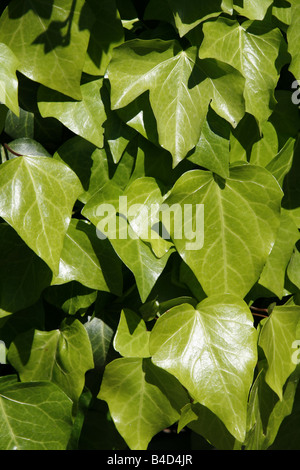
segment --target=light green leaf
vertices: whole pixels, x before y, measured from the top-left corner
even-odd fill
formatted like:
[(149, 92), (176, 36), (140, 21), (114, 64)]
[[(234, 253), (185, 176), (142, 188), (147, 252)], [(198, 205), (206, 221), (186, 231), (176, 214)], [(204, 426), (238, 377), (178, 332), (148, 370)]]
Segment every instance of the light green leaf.
[(157, 127), (160, 145), (170, 151), (173, 157), (174, 165), (178, 164), (197, 143), (206, 117), (209, 103), (216, 112), (235, 127), (244, 114), (244, 103), (242, 95), (244, 86), (244, 80), (240, 74), (231, 67), (223, 63), (212, 60), (198, 61), (197, 56), (197, 48), (193, 47), (183, 51), (176, 41), (146, 40), (133, 40), (127, 42), (114, 50), (113, 58), (108, 68), (108, 75), (111, 85), (111, 97), (112, 109), (117, 109), (126, 106), (143, 93), (149, 90), (150, 103), (157, 122)]
[(293, 284), (300, 290), (300, 253), (296, 246), (289, 262), (287, 269), (287, 273), (288, 277)]
[[(146, 300), (154, 285), (164, 269), (172, 251), (170, 250), (160, 258), (155, 255), (149, 245), (141, 240), (128, 223), (124, 211), (124, 207), (119, 206), (120, 196), (124, 196), (124, 192), (116, 185), (110, 181), (101, 188), (88, 202), (81, 213), (90, 220), (104, 236), (107, 236), (115, 251), (124, 264), (131, 270), (135, 277), (139, 293), (143, 302)], [(99, 209), (103, 204), (111, 205), (103, 213)], [(106, 233), (102, 232), (104, 228)], [(122, 216), (117, 215), (119, 212)]]
[(90, 21), (90, 17), (84, 8), (84, 0), (63, 0), (55, 0), (51, 3), (40, 0), (13, 0), (2, 14), (0, 21), (0, 42), (7, 44), (20, 62), (18, 70), (29, 78), (75, 99), (81, 99), (80, 81), (89, 39), (89, 31), (82, 26)]
[(18, 60), (10, 49), (10, 48), (5, 45), (0, 43), (0, 101), (6, 105), (15, 115), (19, 116), (18, 91), (18, 80), (16, 74), (16, 70), (19, 64)]
[(263, 20), (266, 14), (268, 9), (273, 2), (273, 0), (243, 0), (242, 6), (240, 0), (234, 0), (234, 8), (238, 13), (240, 15), (245, 16), (251, 20)]
[(198, 165), (208, 169), (213, 172), (226, 179), (229, 175), (229, 140), (228, 140), (214, 132), (207, 121), (206, 121), (203, 127), (198, 143), (196, 144), (195, 151), (188, 159)]
[(293, 2), (291, 9), (291, 22), (287, 32), (288, 50), (290, 54), (292, 59), (290, 64), (289, 69), (294, 76), (296, 80), (300, 80), (300, 54), (298, 45), (300, 40), (300, 4), (297, 2)]
[(51, 381), (59, 386), (73, 401), (77, 401), (84, 387), (86, 371), (94, 367), (92, 352), (90, 342), (86, 330), (79, 320), (67, 320), (64, 320), (59, 329), (48, 331), (30, 330), (18, 335), (9, 347), (8, 356), (9, 361), (17, 371), (22, 382)]
[(6, 377), (0, 377), (0, 450), (65, 450), (71, 433), (72, 425), (72, 402), (62, 390), (54, 384), (50, 382), (22, 383), (16, 383), (6, 384)]
[(113, 49), (124, 41), (124, 32), (118, 10), (116, 8), (116, 4), (115, 0), (87, 0), (87, 3), (90, 8), (95, 20), (92, 27), (83, 71), (91, 75), (105, 75), (106, 69), (110, 61)]
[(102, 79), (98, 79), (81, 85), (80, 89), (82, 96), (82, 100), (78, 101), (72, 100), (57, 92), (43, 87), (40, 88), (38, 94), (38, 105), (40, 113), (44, 118), (49, 116), (57, 118), (60, 121), (68, 128), (76, 134), (84, 138), (98, 147), (103, 147), (103, 136), (104, 130), (102, 125), (106, 119), (106, 116), (103, 103), (100, 96), (100, 90), (102, 86)]
[(219, 18), (215, 21), (205, 23), (203, 27), (204, 36), (204, 40), (200, 48), (199, 55), (201, 59), (209, 58), (213, 58), (227, 63), (238, 70), (245, 78), (245, 85), (244, 94), (246, 105), (246, 111), (256, 117), (260, 123), (268, 119), (276, 103), (274, 93), (279, 77), (280, 71), (277, 61), (281, 49), (284, 43), (283, 37), (279, 29), (275, 29), (271, 30), (262, 25), (248, 21), (240, 24), (236, 21), (224, 18)]
[[(245, 296), (258, 279), (275, 241), (280, 219), (280, 207), (282, 192), (275, 178), (263, 168), (245, 164), (232, 167), (230, 173), (230, 177), (225, 181), (215, 178), (210, 172), (199, 170), (188, 171), (178, 179), (165, 203), (171, 207), (178, 203), (182, 209), (185, 204), (192, 204), (192, 208), (199, 204), (204, 204), (204, 245), (200, 249), (196, 246), (189, 249), (185, 238), (176, 237), (173, 228), (172, 238), (177, 250), (187, 265), (191, 268), (207, 295), (218, 293), (230, 293)], [(194, 208), (193, 223), (193, 230), (195, 230), (197, 219)], [(198, 231), (203, 228), (198, 222)]]
[(284, 291), (286, 269), (291, 257), (295, 243), (299, 240), (300, 236), (298, 229), (293, 219), (286, 211), (281, 214), (280, 224), (274, 245), (264, 267), (259, 280), (259, 284), (265, 287), (276, 295), (280, 299), (283, 297)]
[[(129, 225), (127, 225), (128, 236), (126, 239), (122, 239), (118, 230), (116, 239), (109, 239), (116, 252), (123, 262), (132, 272), (134, 274), (138, 289), (142, 302), (145, 302), (156, 282), (162, 273), (166, 265), (169, 258), (173, 251), (170, 250), (160, 258), (156, 257), (149, 245), (138, 238)], [(117, 227), (124, 227), (124, 219), (117, 216)], [(122, 225), (120, 222), (122, 219)]]
[(117, 429), (132, 450), (146, 450), (151, 438), (165, 428), (176, 422), (179, 417), (179, 410), (188, 400), (186, 393), (174, 377), (151, 363), (151, 359), (133, 358), (121, 358), (109, 363), (106, 367), (98, 398), (105, 400), (108, 404), (110, 412)]
[(265, 168), (272, 173), (279, 183), (282, 188), (283, 182), (286, 175), (289, 171), (292, 165), (294, 153), (295, 142), (295, 138), (290, 138), (283, 147), (277, 154), (268, 164)]
[(111, 292), (121, 296), (122, 288), (122, 267), (121, 262), (114, 252), (108, 240), (102, 240), (98, 238), (95, 227), (82, 220), (72, 219), (68, 228), (65, 238), (60, 260), (58, 275), (53, 278), (52, 284), (60, 284), (76, 280), (88, 288), (104, 291)]
[(174, 15), (175, 23), (181, 37), (197, 26), (200, 23), (212, 17), (217, 16), (222, 13), (222, 8), (223, 6), (228, 14), (228, 0), (227, 1), (227, 7), (224, 1), (218, 0), (212, 0), (208, 2), (200, 2), (192, 0), (188, 0), (183, 3), (181, 0), (167, 0), (168, 3)]
[(206, 407), (198, 403), (188, 403), (181, 411), (181, 416), (178, 425), (178, 433), (181, 428), (186, 426), (198, 434), (202, 436), (216, 448), (219, 450), (234, 450), (235, 439), (228, 431), (221, 420)]
[(0, 288), (0, 317), (3, 317), (34, 304), (39, 298), (44, 288), (50, 284), (52, 275), (48, 266), (30, 249), (10, 226), (5, 223), (0, 223), (0, 275), (1, 279)]
[(259, 344), (264, 352), (268, 362), (268, 367), (265, 379), (268, 385), (276, 392), (281, 401), (283, 394), (283, 387), (287, 379), (295, 369), (297, 364), (293, 357), (295, 350), (295, 346), (294, 342), (300, 339), (297, 335), (297, 329), (300, 319), (300, 306), (276, 306), (268, 318), (263, 321), (263, 327), (260, 333), (259, 340)]
[(147, 329), (144, 320), (138, 315), (130, 309), (124, 309), (121, 313), (120, 320), (116, 334), (114, 338), (114, 348), (124, 357), (150, 357), (149, 346), (149, 341), (150, 333)]
[(6, 162), (0, 167), (0, 214), (16, 231), (28, 246), (46, 262), (53, 271), (57, 272), (64, 239), (71, 217), (73, 206), (77, 198), (82, 192), (82, 187), (75, 173), (65, 165), (48, 157), (27, 157), (23, 156)]
[(253, 373), (256, 362), (256, 331), (253, 325), (253, 318), (246, 304), (239, 297), (224, 294), (209, 297), (198, 304), (196, 309), (186, 304), (173, 308), (159, 318), (156, 323), (150, 337), (150, 350), (153, 362), (158, 366), (173, 374), (189, 392), (195, 400), (208, 408), (219, 417), (232, 435), (242, 442), (245, 438), (246, 428), (247, 398), (253, 378)]

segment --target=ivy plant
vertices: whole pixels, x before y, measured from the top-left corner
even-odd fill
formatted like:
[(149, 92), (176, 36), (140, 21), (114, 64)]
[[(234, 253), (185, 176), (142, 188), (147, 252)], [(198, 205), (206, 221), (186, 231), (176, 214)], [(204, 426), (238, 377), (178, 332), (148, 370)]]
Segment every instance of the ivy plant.
[(298, 0), (185, 0), (2, 0), (0, 8), (0, 450), (110, 450), (209, 449), (232, 450), (300, 449), (300, 112), (300, 8)]

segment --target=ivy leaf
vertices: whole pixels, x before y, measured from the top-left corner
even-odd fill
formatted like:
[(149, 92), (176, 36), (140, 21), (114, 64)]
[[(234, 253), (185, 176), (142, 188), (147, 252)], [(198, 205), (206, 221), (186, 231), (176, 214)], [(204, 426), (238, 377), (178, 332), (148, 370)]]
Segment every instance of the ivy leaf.
[(146, 450), (151, 438), (165, 428), (176, 422), (179, 417), (179, 410), (188, 400), (185, 391), (173, 376), (152, 364), (150, 359), (134, 358), (121, 358), (111, 362), (106, 366), (98, 398), (106, 401), (117, 429), (128, 445), (133, 450)]
[(50, 284), (52, 275), (51, 271), (47, 265), (30, 249), (10, 226), (5, 223), (0, 223), (0, 274), (1, 278), (0, 291), (0, 317), (3, 317), (34, 304), (39, 298), (44, 288)]
[(105, 75), (106, 69), (111, 59), (113, 48), (121, 44), (124, 40), (124, 32), (118, 10), (116, 8), (116, 4), (115, 0), (87, 0), (87, 3), (91, 10), (95, 19), (90, 32), (91, 32), (83, 72), (93, 75)]
[[(170, 207), (180, 206), (184, 215), (184, 204), (190, 204), (193, 208), (193, 231), (198, 224), (198, 230), (204, 230), (204, 244), (202, 248), (197, 246), (188, 247), (185, 234), (180, 240), (171, 224), (172, 231), (171, 236), (177, 250), (187, 265), (191, 268), (207, 295), (219, 293), (232, 293), (242, 297), (246, 295), (258, 279), (261, 272), (274, 244), (280, 221), (280, 207), (282, 192), (276, 180), (268, 171), (263, 168), (246, 164), (231, 167), (230, 176), (226, 181), (215, 178), (210, 172), (199, 170), (193, 170), (185, 173), (176, 182), (169, 196), (164, 202)], [(204, 227), (198, 221), (195, 208), (196, 204), (204, 204)]]
[(299, 49), (296, 44), (299, 44), (300, 36), (299, 32), (300, 18), (300, 6), (297, 2), (293, 2), (291, 8), (291, 23), (287, 31), (288, 50), (290, 54), (292, 59), (290, 64), (289, 69), (294, 76), (296, 80), (300, 78), (300, 56)]
[[(157, 258), (149, 245), (141, 240), (128, 223), (124, 213), (124, 208), (119, 206), (120, 199), (124, 194), (120, 187), (110, 181), (101, 188), (88, 202), (81, 213), (86, 217), (96, 226), (99, 231), (103, 233), (103, 226), (108, 232), (104, 235), (108, 237), (110, 242), (118, 256), (128, 268), (134, 274), (140, 296), (143, 302), (146, 300), (156, 282), (163, 271), (169, 258), (172, 253), (171, 249), (161, 257)], [(98, 210), (102, 204), (106, 204), (111, 205), (113, 210), (109, 211), (107, 217)]]
[(287, 273), (288, 277), (293, 284), (300, 290), (300, 253), (297, 248), (298, 247), (295, 247), (292, 255), (287, 268)]
[(64, 142), (62, 146), (59, 147), (53, 156), (53, 158), (66, 164), (76, 173), (83, 187), (84, 191), (78, 198), (84, 205), (109, 179), (109, 174), (108, 161), (105, 149), (100, 149), (91, 143), (79, 136), (76, 136)]
[(59, 387), (50, 382), (20, 383), (16, 383), (6, 384), (6, 377), (0, 377), (0, 446), (1, 450), (62, 450), (66, 448), (71, 433), (72, 425), (72, 401)]
[(217, 134), (210, 126), (209, 122), (206, 121), (202, 129), (199, 141), (196, 145), (194, 153), (187, 158), (198, 165), (208, 169), (225, 179), (229, 176), (229, 141), (222, 136)]
[(299, 240), (300, 236), (297, 226), (289, 213), (283, 212), (281, 215), (280, 224), (275, 242), (275, 243), (263, 269), (259, 281), (260, 284), (268, 289), (276, 295), (280, 299), (282, 299), (284, 293), (284, 289), (286, 269), (291, 257), (295, 243)]
[(186, 426), (198, 434), (202, 436), (216, 448), (220, 450), (233, 450), (235, 445), (235, 439), (228, 431), (220, 419), (207, 408), (199, 403), (189, 403), (182, 408), (180, 419), (178, 425), (178, 432)]
[(16, 71), (19, 64), (18, 60), (10, 49), (10, 48), (5, 45), (0, 43), (0, 101), (6, 105), (15, 115), (19, 116), (18, 91), (18, 80), (16, 75)]
[(75, 99), (81, 99), (80, 81), (89, 39), (89, 31), (81, 25), (90, 23), (91, 17), (83, 8), (85, 0), (67, 0), (63, 2), (56, 0), (50, 3), (46, 3), (42, 0), (27, 0), (23, 1), (13, 0), (2, 14), (0, 21), (0, 40), (10, 48), (20, 62), (18, 70), (29, 78)]
[[(211, 22), (206, 22), (203, 27), (204, 36), (204, 40), (200, 48), (199, 54), (202, 59), (209, 58), (214, 58), (227, 63), (238, 70), (245, 78), (245, 87), (244, 94), (246, 105), (246, 111), (256, 117), (259, 123), (268, 119), (274, 108), (276, 101), (274, 96), (274, 92), (279, 78), (280, 69), (277, 61), (280, 50), (283, 46), (284, 42), (283, 37), (279, 29), (275, 29), (271, 30), (262, 24), (258, 24), (254, 22), (247, 21), (240, 24), (236, 21), (224, 18), (219, 18), (215, 21)], [(260, 68), (256, 67), (259, 62)]]
[(268, 362), (268, 370), (267, 368), (265, 379), (268, 384), (277, 394), (280, 400), (282, 400), (283, 392), (283, 387), (287, 379), (296, 368), (296, 363), (293, 359), (293, 353), (295, 350), (294, 342), (300, 339), (297, 335), (297, 327), (300, 321), (300, 306), (276, 306), (269, 317), (263, 321), (263, 326), (259, 338), (259, 344), (264, 351), (266, 357)]
[(47, 157), (30, 157), (22, 156), (1, 164), (0, 173), (0, 214), (16, 231), (28, 246), (49, 265), (53, 271), (57, 272), (65, 234), (69, 224), (73, 207), (78, 195), (82, 193), (82, 187), (75, 173), (65, 165)]
[(288, 379), (281, 400), (278, 397), (265, 381), (266, 372), (264, 366), (259, 372), (253, 384), (249, 397), (248, 420), (248, 430), (246, 439), (244, 443), (246, 450), (266, 450), (272, 445), (281, 426), (286, 417), (290, 415), (292, 411), (299, 381), (299, 371), (295, 370)]
[(59, 271), (57, 276), (53, 278), (52, 284), (60, 284), (72, 281), (77, 281), (89, 288), (103, 291), (112, 292), (121, 296), (122, 288), (122, 266), (120, 260), (115, 254), (108, 240), (100, 240), (97, 236), (95, 227), (81, 220), (72, 219), (68, 228), (65, 238), (59, 266)]
[(108, 75), (111, 85), (111, 97), (112, 109), (117, 109), (126, 106), (143, 93), (149, 90), (150, 103), (157, 122), (157, 126), (160, 145), (172, 153), (174, 165), (178, 164), (197, 143), (208, 111), (208, 104), (222, 117), (235, 126), (244, 115), (244, 101), (242, 96), (244, 85), (244, 80), (240, 74), (231, 67), (223, 63), (213, 60), (200, 61), (197, 57), (197, 48), (193, 47), (183, 51), (176, 41), (146, 40), (132, 40), (116, 48), (108, 68)]
[(218, 0), (212, 0), (209, 2), (196, 2), (193, 0), (188, 0), (184, 3), (179, 0), (167, 0), (168, 4), (174, 15), (175, 23), (181, 37), (197, 26), (200, 23), (212, 17), (217, 16), (222, 13), (222, 6), (224, 6), (228, 14), (228, 0), (227, 1), (227, 8), (224, 1)]
[(79, 101), (72, 100), (57, 92), (43, 87), (40, 88), (38, 94), (38, 106), (42, 117), (55, 117), (60, 121), (68, 128), (76, 134), (84, 138), (98, 147), (103, 147), (103, 137), (104, 129), (101, 127), (106, 119), (104, 106), (100, 96), (100, 90), (102, 86), (102, 79), (89, 82), (81, 85), (80, 89), (83, 98)]
[(18, 372), (22, 382), (51, 381), (60, 387), (73, 401), (77, 401), (83, 389), (86, 371), (94, 367), (92, 352), (90, 342), (86, 330), (79, 320), (71, 320), (65, 319), (60, 328), (50, 331), (29, 330), (17, 336), (10, 346), (8, 353), (8, 360)]
[(273, 2), (273, 0), (261, 0), (258, 2), (255, 0), (243, 0), (243, 4), (241, 7), (241, 2), (238, 0), (234, 0), (234, 8), (238, 13), (238, 14), (246, 17), (252, 20), (263, 20), (266, 14), (268, 9)]
[(138, 315), (130, 309), (124, 309), (121, 313), (120, 320), (116, 334), (114, 338), (114, 349), (120, 353), (124, 357), (150, 357), (149, 348), (149, 343), (150, 333), (147, 329), (144, 320)]
[(150, 350), (154, 364), (174, 375), (189, 392), (195, 400), (208, 408), (219, 417), (232, 435), (242, 443), (245, 437), (246, 430), (247, 398), (253, 377), (253, 373), (256, 362), (256, 331), (253, 326), (253, 319), (247, 305), (238, 297), (224, 294), (209, 297), (198, 304), (195, 310), (191, 305), (185, 304), (173, 308), (158, 319), (151, 333), (150, 340)]

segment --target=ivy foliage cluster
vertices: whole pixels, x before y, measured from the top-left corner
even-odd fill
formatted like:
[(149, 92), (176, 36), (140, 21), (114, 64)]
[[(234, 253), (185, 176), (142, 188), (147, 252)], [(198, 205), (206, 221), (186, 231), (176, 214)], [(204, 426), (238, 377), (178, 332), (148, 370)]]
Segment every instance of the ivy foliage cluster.
[[(158, 449), (165, 445), (186, 449), (300, 449), (300, 353), (300, 183), (300, 91), (300, 2), (291, 0), (2, 0), (0, 8), (0, 365), (0, 450), (28, 449)], [(187, 250), (187, 237), (176, 237), (176, 224), (170, 224), (170, 237), (144, 235), (154, 221), (141, 210), (125, 216), (119, 203), (122, 196), (141, 207), (204, 207), (204, 246)], [(122, 220), (134, 236), (101, 237), (96, 229), (104, 221), (98, 207), (108, 203), (118, 208), (110, 222), (119, 227)], [(196, 212), (189, 221), (198, 229)]]

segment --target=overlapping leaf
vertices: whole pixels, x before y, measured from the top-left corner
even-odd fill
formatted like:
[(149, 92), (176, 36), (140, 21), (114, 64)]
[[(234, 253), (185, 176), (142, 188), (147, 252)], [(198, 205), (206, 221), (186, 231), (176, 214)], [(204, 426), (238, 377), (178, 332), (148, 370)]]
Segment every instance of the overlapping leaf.
[(38, 97), (38, 104), (40, 112), (43, 117), (55, 117), (76, 134), (79, 135), (92, 143), (96, 146), (102, 147), (103, 143), (103, 129), (102, 125), (106, 119), (106, 116), (103, 103), (100, 96), (100, 90), (102, 86), (102, 79), (82, 84), (80, 88), (82, 96), (81, 101), (70, 100), (60, 93), (42, 87), (39, 92)]
[(153, 436), (166, 427), (176, 422), (179, 417), (179, 410), (188, 400), (186, 392), (174, 377), (151, 363), (150, 359), (134, 358), (122, 358), (109, 363), (106, 368), (98, 397), (107, 402), (115, 424), (119, 432), (132, 450), (146, 450), (149, 443)]
[(171, 152), (175, 167), (198, 142), (203, 124), (208, 110), (209, 102), (216, 112), (235, 126), (243, 116), (244, 112), (243, 91), (244, 81), (241, 75), (230, 66), (215, 60), (198, 61), (196, 48), (190, 48), (184, 51), (180, 49), (179, 44), (175, 41), (147, 40), (132, 40), (115, 49), (112, 60), (108, 68), (108, 75), (111, 85), (111, 100), (113, 109), (121, 108), (127, 105), (143, 93), (149, 90), (150, 103), (157, 122), (159, 141), (162, 146)]
[(295, 342), (300, 341), (299, 333), (299, 329), (297, 332), (297, 327), (300, 321), (300, 306), (276, 306), (268, 319), (264, 321), (264, 325), (260, 334), (259, 344), (264, 350), (268, 363), (268, 367), (265, 379), (269, 386), (276, 392), (280, 399), (282, 399), (283, 393), (283, 387), (287, 379), (296, 368), (297, 363), (293, 358), (293, 354), (297, 346), (297, 342), (295, 348)]
[(108, 240), (101, 240), (97, 237), (96, 228), (83, 221), (73, 219), (68, 228), (65, 238), (59, 265), (59, 272), (53, 279), (52, 284), (60, 284), (75, 280), (92, 289), (117, 293), (121, 296), (122, 288), (122, 268), (120, 260), (116, 255)]
[(15, 340), (10, 346), (8, 354), (10, 362), (18, 372), (20, 379), (24, 382), (51, 381), (59, 386), (72, 400), (77, 401), (83, 389), (86, 371), (93, 368), (94, 364), (93, 360), (91, 347), (87, 333), (83, 325), (77, 320), (69, 322), (65, 320), (59, 329), (48, 331), (42, 331), (36, 330), (26, 332), (17, 336)]
[(92, 22), (91, 13), (86, 11), (83, 0), (68, 0), (64, 1), (56, 0), (50, 3), (39, 0), (27, 0), (23, 1), (13, 0), (1, 16), (0, 23), (0, 40), (10, 48), (20, 62), (18, 69), (29, 78), (75, 99), (81, 99), (80, 82), (82, 70), (85, 62), (85, 57), (89, 39), (89, 33), (87, 26)]
[[(264, 25), (249, 21), (240, 24), (236, 21), (224, 18), (220, 18), (215, 21), (205, 23), (203, 28), (204, 36), (204, 40), (201, 45), (199, 54), (201, 58), (214, 58), (226, 62), (238, 70), (245, 78), (245, 87), (244, 94), (246, 105), (246, 111), (254, 115), (260, 123), (265, 120), (270, 116), (275, 104), (274, 91), (279, 78), (280, 68), (278, 61), (279, 53), (284, 44), (283, 37), (279, 29), (275, 29), (271, 30)], [(284, 54), (281, 54), (280, 59), (284, 58)]]
[(194, 309), (191, 305), (183, 304), (170, 310), (157, 320), (150, 337), (150, 351), (154, 363), (174, 375), (189, 392), (196, 401), (207, 407), (221, 419), (231, 434), (241, 441), (245, 438), (246, 427), (247, 399), (253, 376), (253, 372), (256, 361), (256, 331), (253, 326), (253, 320), (247, 305), (237, 297), (230, 295), (211, 296), (204, 300)]
[(83, 191), (79, 180), (73, 171), (62, 163), (47, 157), (28, 157), (22, 156), (4, 163), (0, 169), (0, 214), (16, 231), (28, 246), (46, 262), (54, 272), (57, 272), (64, 239), (71, 217), (73, 206), (77, 198)]
[(187, 172), (178, 179), (165, 203), (171, 207), (179, 204), (183, 208), (185, 203), (194, 206), (193, 225), (195, 231), (197, 219), (195, 209), (197, 204), (204, 204), (204, 244), (202, 248), (187, 249), (188, 239), (175, 237), (174, 228), (172, 235), (173, 242), (184, 261), (191, 268), (207, 295), (218, 293), (232, 293), (244, 297), (258, 279), (275, 241), (280, 219), (280, 204), (282, 196), (282, 192), (275, 178), (263, 168), (250, 165), (239, 165), (231, 167), (230, 176), (226, 181), (219, 180), (210, 173), (199, 170)]
[(66, 448), (72, 429), (72, 401), (60, 388), (51, 382), (19, 383), (13, 382), (8, 384), (5, 376), (0, 378), (0, 446), (1, 450), (62, 450)]
[(12, 52), (9, 47), (4, 44), (0, 44), (0, 98), (1, 102), (5, 104), (8, 108), (12, 110), (15, 115), (19, 115), (18, 94), (18, 82), (16, 74), (16, 70), (19, 64), (17, 59)]
[(44, 288), (50, 284), (52, 275), (48, 266), (29, 248), (9, 225), (2, 223), (0, 226), (0, 274), (1, 278), (0, 293), (0, 317), (5, 316), (27, 307), (35, 303), (39, 298)]

